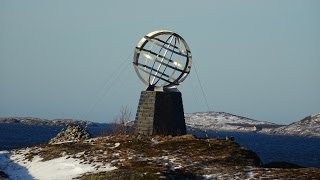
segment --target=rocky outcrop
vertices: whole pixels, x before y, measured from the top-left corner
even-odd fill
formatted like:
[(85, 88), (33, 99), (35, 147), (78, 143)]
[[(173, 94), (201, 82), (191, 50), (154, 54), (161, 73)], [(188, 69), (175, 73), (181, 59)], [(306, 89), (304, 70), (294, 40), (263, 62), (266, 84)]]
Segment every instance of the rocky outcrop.
[(53, 138), (49, 141), (49, 144), (53, 144), (65, 142), (76, 142), (86, 140), (90, 138), (91, 138), (91, 136), (86, 130), (82, 128), (78, 125), (72, 125), (68, 126), (59, 133)]
[[(287, 163), (283, 163), (271, 164), (270, 167), (282, 167), (280, 168), (266, 168), (262, 166), (260, 159), (255, 153), (245, 148), (234, 142), (215, 138), (197, 138), (191, 135), (170, 137), (172, 136), (141, 136), (120, 135), (116, 136), (99, 137), (84, 143), (66, 143), (59, 145), (45, 145), (38, 149), (38, 154), (45, 161), (64, 156), (72, 158), (77, 158), (84, 164), (90, 164), (94, 167), (97, 167), (104, 163), (109, 163), (115, 170), (104, 172), (95, 171), (97, 172), (87, 173), (76, 179), (110, 179), (114, 180), (133, 179), (319, 179), (320, 175), (320, 170), (317, 168), (299, 168)], [(30, 152), (34, 153), (33, 148)]]

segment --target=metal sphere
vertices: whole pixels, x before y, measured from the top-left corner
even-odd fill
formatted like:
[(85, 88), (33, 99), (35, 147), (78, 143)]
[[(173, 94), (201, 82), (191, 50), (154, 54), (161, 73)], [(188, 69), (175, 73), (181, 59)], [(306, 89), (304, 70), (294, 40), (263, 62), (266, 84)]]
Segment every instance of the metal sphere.
[(138, 76), (142, 81), (144, 83), (150, 87), (156, 87), (169, 88), (174, 87), (178, 85), (185, 80), (190, 71), (192, 63), (192, 59), (191, 52), (186, 42), (181, 36), (174, 32), (166, 30), (158, 30), (150, 33), (143, 37), (138, 43), (135, 49), (133, 62), (135, 70)]

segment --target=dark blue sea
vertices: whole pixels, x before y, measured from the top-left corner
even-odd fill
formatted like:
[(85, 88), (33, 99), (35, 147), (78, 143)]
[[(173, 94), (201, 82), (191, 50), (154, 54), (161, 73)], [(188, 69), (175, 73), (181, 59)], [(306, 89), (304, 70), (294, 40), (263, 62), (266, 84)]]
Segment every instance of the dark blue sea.
[[(0, 123), (0, 150), (9, 150), (23, 147), (48, 143), (50, 139), (56, 136), (64, 127), (62, 126), (47, 126), (29, 125), (9, 123)], [(100, 135), (107, 135), (111, 130), (112, 126), (108, 124), (98, 124), (98, 126), (90, 126), (86, 128), (94, 138)]]
[[(228, 136), (233, 136), (236, 142), (242, 146), (247, 148), (257, 153), (260, 158), (264, 164), (272, 162), (277, 162), (281, 161), (293, 163), (301, 166), (310, 167), (316, 167), (320, 168), (320, 138), (303, 137), (295, 136), (289, 136), (271, 135), (252, 133), (228, 132), (220, 132), (208, 131), (207, 134), (210, 137), (217, 137), (224, 138)], [(207, 136), (202, 132), (195, 132), (194, 134), (204, 137)]]
[[(223, 138), (227, 136), (233, 136), (236, 142), (243, 146), (256, 152), (264, 164), (276, 161), (283, 161), (292, 163), (307, 167), (316, 167), (320, 168), (320, 138), (313, 138), (289, 136), (263, 135), (265, 134), (247, 133), (223, 132), (218, 132), (208, 131), (207, 134), (210, 137), (218, 137)], [(64, 128), (61, 126), (38, 126), (34, 125), (12, 124), (0, 123), (0, 150), (8, 150), (12, 149), (46, 143)], [(105, 124), (101, 124), (98, 126), (90, 126), (86, 128), (94, 138), (99, 135), (107, 135), (112, 126)], [(189, 132), (199, 136), (205, 136), (204, 132)]]

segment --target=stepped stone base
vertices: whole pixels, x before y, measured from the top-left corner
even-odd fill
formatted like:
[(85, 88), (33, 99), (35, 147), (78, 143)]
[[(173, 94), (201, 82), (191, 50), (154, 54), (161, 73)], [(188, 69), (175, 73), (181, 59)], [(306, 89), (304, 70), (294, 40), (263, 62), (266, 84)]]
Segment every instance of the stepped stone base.
[(182, 97), (180, 92), (171, 92), (149, 91), (142, 91), (140, 97), (138, 108), (135, 121), (135, 134), (152, 135), (182, 135), (186, 134), (186, 128), (183, 108)]

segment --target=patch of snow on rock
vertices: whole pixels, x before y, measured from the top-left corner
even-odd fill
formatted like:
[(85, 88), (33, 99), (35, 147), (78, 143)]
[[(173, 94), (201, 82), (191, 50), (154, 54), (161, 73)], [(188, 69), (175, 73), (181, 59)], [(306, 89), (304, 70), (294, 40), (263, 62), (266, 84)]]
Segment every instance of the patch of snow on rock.
[(114, 147), (112, 148), (116, 148), (120, 146), (120, 143), (115, 143)]
[(151, 140), (151, 145), (155, 145), (161, 143), (153, 138)]

